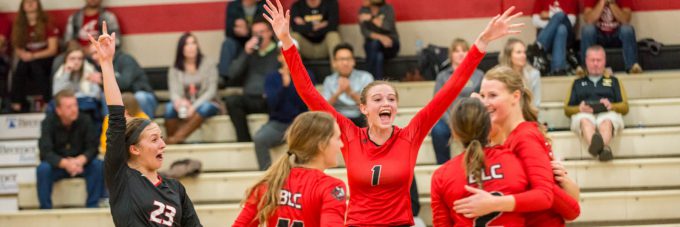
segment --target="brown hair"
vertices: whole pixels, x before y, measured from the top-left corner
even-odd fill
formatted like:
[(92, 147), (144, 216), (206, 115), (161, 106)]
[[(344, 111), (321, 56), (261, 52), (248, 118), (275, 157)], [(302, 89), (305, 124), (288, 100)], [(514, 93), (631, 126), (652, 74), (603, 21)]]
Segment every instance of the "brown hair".
[(469, 45), (467, 41), (461, 38), (455, 38), (452, 42), (452, 43), (449, 50), (451, 51), (449, 52), (454, 52), (458, 47), (462, 47), (464, 51), (468, 51), (469, 49)]
[(43, 10), (42, 3), (38, 0), (37, 1), (38, 6), (37, 11), (37, 15), (36, 24), (34, 29), (35, 35), (34, 37), (30, 37), (28, 33), (28, 29), (29, 25), (27, 14), (24, 8), (24, 4), (26, 0), (22, 0), (16, 17), (14, 23), (12, 27), (11, 40), (13, 47), (19, 49), (24, 49), (29, 41), (40, 41), (45, 39), (46, 35), (45, 33), (46, 27), (49, 22), (49, 18), (45, 11)]
[[(286, 138), (289, 148), (288, 154), (284, 154), (266, 171), (264, 175), (255, 185), (250, 187), (246, 192), (246, 196), (240, 204), (244, 205), (250, 196), (262, 194), (257, 205), (258, 210), (257, 217), (261, 226), (266, 226), (266, 222), (273, 213), (277, 206), (280, 199), (280, 190), (288, 176), (293, 165), (291, 161), (298, 165), (307, 163), (317, 156), (321, 152), (320, 148), (326, 146), (333, 135), (336, 120), (329, 113), (312, 111), (301, 114), (297, 116), (286, 132)], [(262, 186), (266, 186), (266, 191), (262, 191)]]
[(133, 94), (129, 92), (126, 92), (122, 94), (122, 98), (123, 102), (125, 108), (131, 116), (134, 116), (141, 112), (141, 108), (140, 108), (139, 104)]
[(485, 162), (485, 154), (482, 148), (488, 144), (489, 132), (491, 128), (491, 123), (489, 113), (479, 99), (473, 98), (462, 98), (455, 106), (451, 115), (449, 124), (457, 140), (461, 142), (465, 149), (463, 165), (465, 170), (466, 176), (472, 177), (479, 188), (483, 188), (482, 183), (482, 174), (486, 165)]
[[(75, 46), (69, 45), (67, 49), (64, 54), (64, 58), (62, 63), (65, 64), (68, 60), (68, 56), (72, 53), (78, 51), (80, 51), (83, 55), (84, 58), (85, 57), (85, 53), (81, 47), (79, 45)], [(80, 68), (75, 70), (77, 72), (72, 74), (82, 74), (86, 60), (83, 58), (83, 63)]]
[(66, 88), (68, 89), (64, 89), (56, 93), (54, 97), (55, 103), (55, 107), (59, 107), (63, 98), (76, 98), (75, 93), (73, 90)]
[[(137, 145), (142, 137), (143, 133), (143, 131), (137, 136), (136, 141), (129, 141), (133, 139), (132, 137), (135, 132), (145, 121), (149, 121), (148, 119), (140, 118), (128, 118), (126, 121), (125, 138), (126, 146), (127, 144), (132, 145)], [(152, 121), (149, 125), (152, 124), (156, 124)], [(129, 153), (129, 147), (127, 147), (128, 151)], [(148, 128), (148, 125), (144, 126)]]
[(539, 128), (545, 137), (546, 141), (551, 142), (551, 141), (544, 126), (538, 122), (538, 109), (533, 104), (533, 96), (531, 90), (527, 88), (526, 83), (524, 83), (524, 79), (519, 73), (508, 66), (500, 65), (488, 71), (484, 77), (487, 80), (495, 80), (504, 84), (509, 93), (520, 91), (521, 95), (520, 102), (521, 109), (524, 120), (538, 123)]
[(372, 88), (379, 85), (386, 85), (392, 88), (392, 89), (395, 93), (397, 100), (399, 99), (399, 96), (397, 91), (395, 87), (389, 82), (385, 80), (376, 80), (366, 85), (362, 90), (360, 96), (360, 100), (361, 104), (365, 104), (367, 103), (367, 99), (368, 91)]

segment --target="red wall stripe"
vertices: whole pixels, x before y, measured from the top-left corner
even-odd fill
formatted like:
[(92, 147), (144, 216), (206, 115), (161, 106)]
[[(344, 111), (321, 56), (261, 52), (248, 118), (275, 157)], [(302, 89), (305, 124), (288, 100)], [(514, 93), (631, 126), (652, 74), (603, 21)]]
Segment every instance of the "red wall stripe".
[[(123, 34), (139, 34), (173, 32), (215, 30), (224, 30), (224, 24), (226, 2), (210, 2), (208, 3), (170, 4), (164, 4), (140, 6), (113, 7), (109, 9), (117, 15), (122, 29)], [(387, 0), (394, 6), (398, 21), (439, 20), (490, 17), (501, 12), (505, 8), (514, 5), (527, 14), (532, 12), (533, 1), (521, 0), (430, 0), (424, 1), (402, 0)], [(674, 10), (680, 9), (680, 0), (634, 0), (634, 10), (641, 11)], [(357, 13), (361, 5), (361, 0), (340, 0), (341, 23), (346, 24), (357, 23)], [(63, 28), (69, 15), (73, 13), (76, 9), (54, 10), (49, 11), (57, 26)], [(0, 16), (14, 17), (17, 13), (0, 13)], [(294, 0), (285, 0), (285, 5), (289, 5)]]

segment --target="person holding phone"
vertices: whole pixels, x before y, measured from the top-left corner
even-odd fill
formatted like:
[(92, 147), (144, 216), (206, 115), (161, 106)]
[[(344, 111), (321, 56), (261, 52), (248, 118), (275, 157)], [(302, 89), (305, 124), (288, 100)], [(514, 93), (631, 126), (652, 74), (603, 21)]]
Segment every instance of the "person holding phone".
[(603, 47), (598, 45), (587, 48), (585, 63), (588, 71), (587, 75), (574, 80), (573, 84), (565, 104), (565, 114), (571, 118), (571, 130), (582, 136), (588, 145), (588, 150), (591, 155), (598, 157), (600, 161), (609, 161), (613, 159), (610, 143), (615, 134), (624, 128), (623, 115), (627, 114), (629, 110), (626, 93), (624, 87), (618, 79), (612, 75), (611, 70), (606, 70), (606, 55)]

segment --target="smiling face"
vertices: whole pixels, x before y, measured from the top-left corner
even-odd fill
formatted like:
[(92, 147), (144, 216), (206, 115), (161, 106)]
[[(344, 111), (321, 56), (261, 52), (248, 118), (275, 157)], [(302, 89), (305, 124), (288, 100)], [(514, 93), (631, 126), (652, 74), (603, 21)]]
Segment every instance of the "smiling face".
[(366, 116), (369, 127), (376, 127), (382, 129), (386, 129), (391, 128), (397, 113), (398, 101), (398, 96), (394, 88), (385, 82), (376, 81), (372, 83), (379, 83), (372, 86), (370, 84), (363, 89), (369, 89), (362, 92), (363, 103), (359, 105), (361, 112)]
[(131, 158), (143, 168), (154, 171), (160, 169), (162, 165), (163, 160), (163, 156), (166, 145), (164, 141), (161, 136), (161, 131), (159, 127), (156, 123), (150, 123), (142, 132), (139, 139), (137, 144), (130, 147)]
[(498, 80), (494, 80), (484, 79), (481, 84), (480, 95), (482, 98), (482, 102), (490, 113), (491, 121), (493, 125), (502, 125), (511, 113), (514, 106), (520, 105), (521, 92), (517, 90), (513, 92), (509, 91), (505, 84)]

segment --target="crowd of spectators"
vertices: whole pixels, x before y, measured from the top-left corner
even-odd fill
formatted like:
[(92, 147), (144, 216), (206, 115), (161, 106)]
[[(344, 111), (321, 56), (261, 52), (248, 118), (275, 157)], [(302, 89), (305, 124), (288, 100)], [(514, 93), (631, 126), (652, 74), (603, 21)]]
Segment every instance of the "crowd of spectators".
[[(254, 142), (259, 166), (264, 171), (271, 163), (269, 149), (282, 144), (285, 131), (292, 120), (307, 109), (297, 95), (271, 28), (262, 17), (264, 0), (235, 0), (226, 4), (225, 39), (218, 59), (211, 59), (203, 54), (196, 36), (188, 32), (178, 39), (175, 62), (170, 64), (167, 75), (170, 102), (162, 106), (164, 111), (157, 114), (158, 101), (143, 69), (133, 56), (118, 49), (113, 59), (115, 74), (125, 102), (127, 116), (149, 118), (164, 116), (168, 144), (182, 143), (211, 116), (227, 113), (234, 127), (238, 142)], [(101, 171), (101, 165), (96, 158), (98, 143), (106, 143), (96, 138), (106, 126), (106, 104), (102, 96), (102, 81), (97, 51), (89, 42), (88, 35), (99, 36), (104, 20), (109, 31), (117, 34), (116, 45), (120, 47), (123, 34), (115, 14), (103, 7), (102, 0), (85, 0), (85, 5), (70, 16), (64, 28), (57, 27), (38, 0), (23, 0), (13, 21), (0, 15), (0, 95), (3, 100), (1, 110), (8, 113), (47, 112), (40, 141), (41, 163), (38, 169), (38, 184), (41, 208), (52, 207), (49, 198), (52, 182), (68, 177), (81, 176), (88, 179), (88, 207), (95, 206), (96, 200), (106, 195), (99, 190), (101, 179), (93, 176), (89, 171)], [(397, 56), (400, 46), (394, 7), (383, 0), (364, 0), (357, 14), (360, 31), (363, 36), (368, 71), (357, 69), (354, 47), (343, 41), (339, 30), (340, 14), (338, 0), (298, 0), (292, 3), (290, 26), (303, 59), (329, 60), (334, 71), (323, 79), (323, 96), (341, 113), (360, 126), (365, 126), (365, 119), (360, 110), (360, 92), (368, 83), (385, 77), (383, 68), (386, 61)], [(571, 129), (583, 137), (593, 155), (606, 162), (613, 157), (610, 145), (611, 139), (623, 126), (621, 115), (627, 112), (626, 94), (620, 82), (606, 67), (604, 47), (622, 47), (625, 69), (630, 73), (639, 73), (643, 70), (638, 62), (635, 32), (630, 24), (632, 0), (585, 0), (583, 12), (584, 23), (581, 27), (580, 60), (586, 69), (582, 76), (575, 79), (564, 111), (572, 120)], [(535, 107), (540, 105), (540, 76), (572, 74), (581, 66), (570, 64), (570, 49), (574, 48), (579, 11), (577, 0), (536, 0), (532, 19), (538, 31), (536, 41), (528, 45), (517, 39), (509, 39), (499, 56), (499, 64), (508, 66), (521, 74), (526, 87), (533, 93)], [(431, 132), (438, 164), (450, 159), (449, 139), (451, 132), (446, 123), (446, 113)], [(455, 39), (449, 48), (451, 65), (436, 77), (435, 94), (466, 56), (469, 46), (465, 40)], [(252, 136), (248, 125), (247, 114), (269, 113), (269, 121)], [(477, 69), (460, 96), (468, 96), (478, 91), (484, 73)], [(218, 84), (244, 87), (242, 93), (221, 97)], [(73, 115), (73, 99), (82, 113)]]

